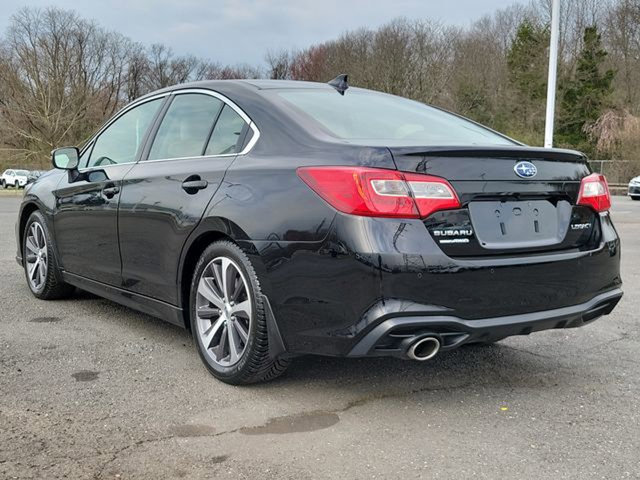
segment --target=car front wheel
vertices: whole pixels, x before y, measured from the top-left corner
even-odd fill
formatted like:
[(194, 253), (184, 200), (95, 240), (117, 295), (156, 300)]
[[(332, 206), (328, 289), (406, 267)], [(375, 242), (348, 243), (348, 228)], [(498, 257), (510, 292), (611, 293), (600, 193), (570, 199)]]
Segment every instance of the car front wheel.
[(201, 358), (212, 375), (226, 383), (235, 384), (247, 384), (273, 379), (284, 372), (289, 363), (288, 359), (270, 357), (269, 350), (266, 318), (259, 281), (249, 259), (237, 245), (228, 241), (220, 241), (212, 244), (203, 252), (196, 266), (191, 286), (190, 308), (191, 330)]
[(23, 236), (23, 264), (28, 285), (33, 295), (40, 299), (47, 300), (63, 298), (69, 296), (75, 288), (63, 282), (53, 247), (53, 242), (48, 230), (44, 217), (39, 211), (35, 211), (30, 216), (26, 224)]

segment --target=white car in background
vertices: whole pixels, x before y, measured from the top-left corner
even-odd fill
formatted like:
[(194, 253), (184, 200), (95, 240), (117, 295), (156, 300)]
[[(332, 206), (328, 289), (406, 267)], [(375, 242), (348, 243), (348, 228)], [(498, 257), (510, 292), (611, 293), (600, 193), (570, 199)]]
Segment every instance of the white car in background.
[(27, 183), (27, 177), (29, 173), (27, 170), (7, 169), (9, 170), (5, 170), (0, 178), (0, 183), (3, 188), (7, 188), (10, 186), (17, 188), (24, 188)]
[(634, 200), (640, 200), (640, 176), (638, 176), (630, 180), (630, 182), (628, 188), (628, 195)]

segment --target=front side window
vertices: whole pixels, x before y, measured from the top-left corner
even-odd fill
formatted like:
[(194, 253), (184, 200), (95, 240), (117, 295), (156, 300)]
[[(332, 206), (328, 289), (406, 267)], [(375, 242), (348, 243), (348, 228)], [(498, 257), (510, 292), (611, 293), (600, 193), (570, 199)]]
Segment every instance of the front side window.
[(96, 140), (88, 162), (88, 167), (112, 165), (116, 164), (131, 163), (135, 161), (143, 140), (163, 100), (159, 98), (142, 104), (126, 112), (107, 128)]
[(430, 106), (404, 98), (372, 91), (352, 88), (346, 91), (344, 96), (332, 89), (297, 89), (276, 91), (278, 96), (285, 100), (285, 104), (297, 112), (301, 112), (326, 131), (335, 137), (356, 143), (365, 142), (370, 145), (397, 146), (431, 146), (514, 145), (515, 143), (496, 133), (473, 122)]
[(212, 133), (211, 138), (207, 146), (206, 155), (218, 155), (238, 153), (241, 146), (241, 139), (246, 123), (239, 114), (226, 104), (223, 109)]
[(148, 160), (194, 157), (202, 155), (214, 123), (224, 104), (221, 100), (210, 95), (200, 94), (180, 94), (174, 98), (159, 128), (149, 154)]

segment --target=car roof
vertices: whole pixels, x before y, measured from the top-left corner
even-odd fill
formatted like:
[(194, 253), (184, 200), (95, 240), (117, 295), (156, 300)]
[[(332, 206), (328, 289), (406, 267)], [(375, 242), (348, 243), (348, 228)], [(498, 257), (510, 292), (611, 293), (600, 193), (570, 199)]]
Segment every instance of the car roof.
[(312, 88), (331, 89), (332, 87), (326, 83), (292, 80), (269, 80), (253, 79), (251, 80), (242, 80), (241, 82), (251, 85), (261, 90), (272, 89), (291, 89)]
[(325, 83), (305, 81), (295, 80), (281, 80), (259, 79), (235, 79), (233, 80), (208, 80), (175, 85), (170, 89), (195, 88), (199, 87), (204, 88), (216, 88), (228, 86), (234, 84), (248, 87), (252, 87), (258, 90), (274, 89), (309, 88), (314, 88), (331, 89), (332, 87)]
[(179, 84), (156, 90), (145, 95), (135, 101), (167, 92), (189, 89), (201, 88), (224, 92), (231, 89), (240, 87), (249, 90), (253, 90), (256, 94), (261, 90), (284, 89), (331, 89), (332, 87), (326, 83), (291, 80), (245, 79), (234, 79), (230, 80), (206, 80)]

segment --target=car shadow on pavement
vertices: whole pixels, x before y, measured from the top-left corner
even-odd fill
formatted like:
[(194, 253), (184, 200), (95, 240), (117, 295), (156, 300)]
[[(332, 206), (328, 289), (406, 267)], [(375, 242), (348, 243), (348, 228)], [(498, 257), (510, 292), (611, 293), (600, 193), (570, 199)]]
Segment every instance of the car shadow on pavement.
[(445, 352), (426, 362), (419, 362), (394, 358), (372, 358), (348, 359), (307, 356), (296, 358), (285, 376), (274, 382), (279, 383), (315, 382), (326, 383), (381, 382), (388, 386), (393, 383), (404, 386), (426, 382), (435, 387), (497, 384), (501, 385), (538, 387), (549, 383), (556, 384), (559, 378), (569, 367), (565, 365), (560, 355), (541, 355), (535, 352), (535, 347), (530, 350), (526, 350), (510, 346), (507, 341), (492, 345), (472, 345), (464, 346), (454, 351)]
[[(387, 391), (393, 391), (395, 383), (398, 392), (406, 392), (408, 387), (412, 389), (441, 389), (492, 385), (499, 386), (538, 388), (557, 385), (565, 374), (577, 368), (587, 368), (579, 361), (573, 366), (564, 353), (544, 348), (544, 354), (537, 351), (535, 336), (526, 337), (530, 343), (524, 348), (519, 340), (507, 339), (492, 345), (467, 345), (453, 351), (443, 352), (428, 362), (420, 362), (391, 358), (337, 358), (306, 355), (294, 358), (287, 372), (281, 377), (270, 382), (246, 387), (267, 390), (300, 386), (323, 389), (329, 384), (332, 388), (349, 390), (360, 385), (366, 390), (377, 384), (383, 385)], [(100, 321), (109, 323), (115, 328), (132, 330), (135, 336), (144, 336), (150, 341), (172, 347), (184, 347), (185, 343), (191, 341), (191, 334), (184, 329), (86, 292), (78, 290), (71, 301), (88, 302), (84, 305), (95, 311), (95, 315)], [(196, 373), (208, 381), (209, 375), (204, 367)], [(193, 346), (193, 358), (197, 360), (197, 349)]]

